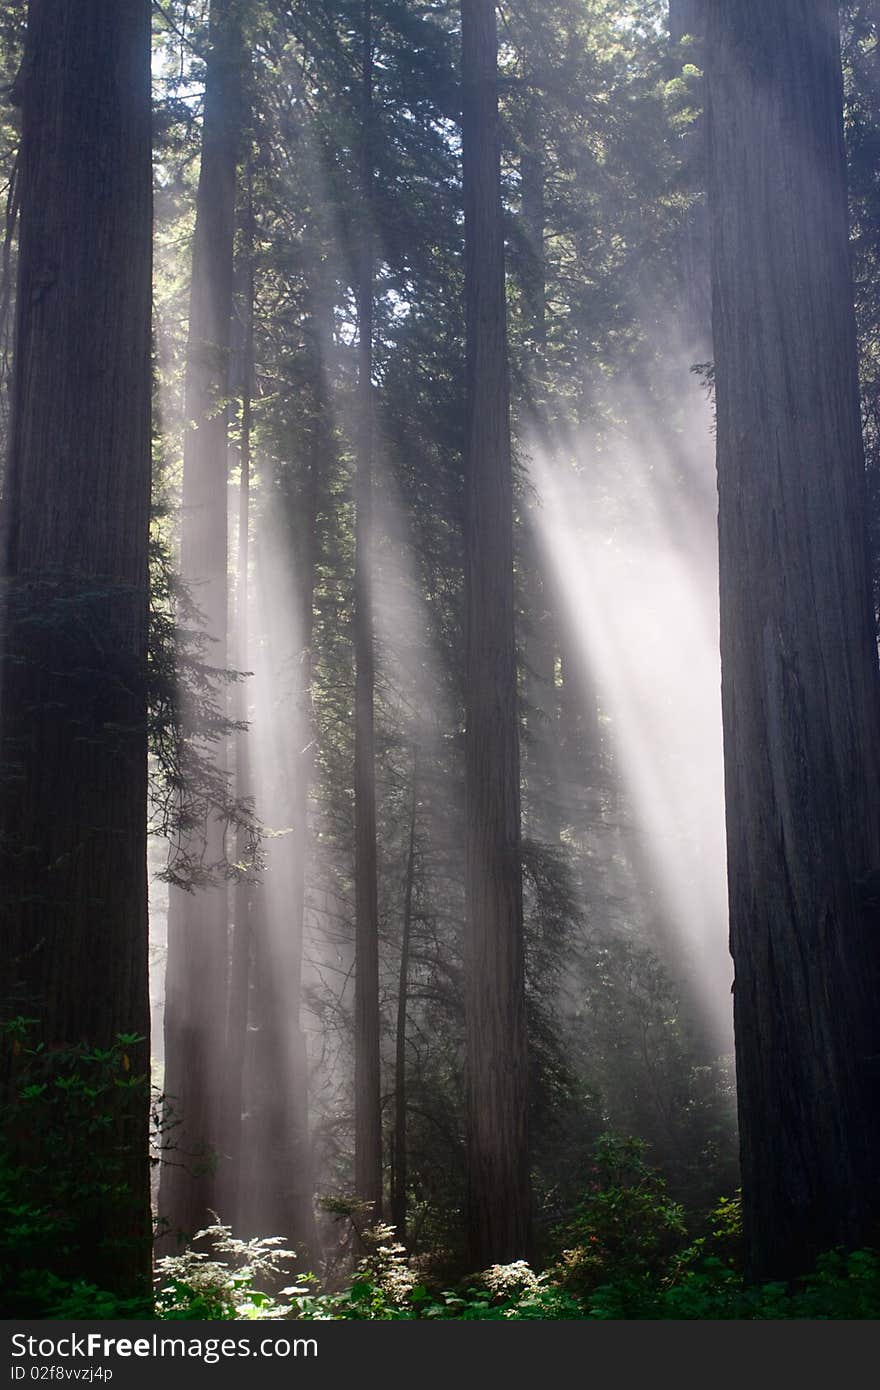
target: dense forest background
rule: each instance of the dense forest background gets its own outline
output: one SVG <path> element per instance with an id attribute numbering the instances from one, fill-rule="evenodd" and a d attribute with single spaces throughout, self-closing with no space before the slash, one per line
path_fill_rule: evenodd
<path id="1" fill-rule="evenodd" d="M 0 429 L 3 435 L 2 883 L 0 1272 L 13 1314 L 42 1316 L 561 1317 L 875 1317 L 880 1309 L 877 1143 L 880 736 L 875 619 L 880 581 L 880 96 L 877 4 L 784 0 L 767 15 L 721 0 L 145 0 L 0 2 L 0 163 L 5 203 L 0 272 Z"/>

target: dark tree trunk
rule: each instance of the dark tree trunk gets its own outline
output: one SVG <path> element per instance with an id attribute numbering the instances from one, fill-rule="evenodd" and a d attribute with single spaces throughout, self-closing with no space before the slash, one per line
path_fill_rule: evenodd
<path id="1" fill-rule="evenodd" d="M 419 763 L 417 746 L 413 752 L 412 779 L 412 795 L 406 875 L 405 879 L 397 1008 L 395 1071 L 395 1110 L 391 1205 L 391 1220 L 401 1241 L 406 1239 L 408 1167 L 407 1160 L 407 1071 L 406 1064 L 410 958 L 416 861 L 416 844 L 419 786 Z"/>
<path id="2" fill-rule="evenodd" d="M 227 403 L 234 266 L 235 194 L 240 127 L 242 49 L 238 0 L 211 0 L 200 177 L 197 193 L 185 391 L 186 432 L 184 453 L 181 573 L 203 615 L 209 643 L 205 659 L 220 669 L 227 665 Z M 219 884 L 189 894 L 172 886 L 169 895 L 168 948 L 165 1020 L 166 1097 L 177 1126 L 169 1136 L 175 1146 L 163 1168 L 159 1212 L 172 1231 L 191 1233 L 209 1221 L 222 1185 L 226 1010 L 228 970 L 228 892 L 223 876 Z M 187 848 L 211 867 L 224 861 L 224 825 L 215 816 L 198 836 L 192 832 Z"/>
<path id="3" fill-rule="evenodd" d="M 876 1242 L 878 1206 L 878 902 L 859 881 L 880 867 L 880 704 L 865 532 L 865 488 L 847 235 L 847 206 L 837 5 L 831 0 L 786 0 L 774 5 L 712 2 L 707 42 L 720 532 L 722 668 L 732 954 L 736 967 L 735 1018 L 746 1240 L 750 1273 L 756 1277 L 797 1275 L 825 1248 Z"/>
<path id="4" fill-rule="evenodd" d="M 530 1199 L 527 1131 L 527 1045 L 524 990 L 522 883 L 520 849 L 520 785 L 512 539 L 512 492 L 503 233 L 500 181 L 496 18 L 493 0 L 462 0 L 463 147 L 467 345 L 466 501 L 465 524 L 467 637 L 466 836 L 466 993 L 469 1234 L 472 1260 L 479 1266 L 526 1257 L 530 1242 Z"/>
<path id="5" fill-rule="evenodd" d="M 121 1093 L 113 1127 L 95 1133 L 95 1166 L 119 1159 L 117 1177 L 129 1190 L 122 1204 L 111 1184 L 89 1212 L 88 1245 L 73 1251 L 77 1276 L 123 1291 L 149 1287 L 150 1253 L 148 1142 L 149 1092 L 146 833 L 147 771 L 146 674 L 151 385 L 151 232 L 150 7 L 147 0 L 109 7 L 98 0 L 46 0 L 30 4 L 24 69 L 19 279 L 12 426 L 2 525 L 4 652 L 0 728 L 3 786 L 0 815 L 3 928 L 1 1010 L 38 1019 L 39 1038 L 49 1050 L 82 1043 L 108 1049 L 120 1032 L 142 1037 L 130 1050 L 131 1075 L 143 1077 L 142 1090 Z M 11 1046 L 1 1064 L 4 1081 L 15 1083 Z"/>
<path id="6" fill-rule="evenodd" d="M 371 1204 L 377 1219 L 382 1213 L 382 1162 L 377 872 L 374 730 L 374 642 L 369 570 L 372 543 L 374 418 L 372 367 L 374 256 L 372 241 L 373 127 L 373 86 L 372 15 L 370 0 L 365 0 L 363 11 L 362 130 L 361 177 L 364 221 L 357 292 L 359 397 L 356 496 L 355 656 L 356 666 L 355 737 L 356 925 L 355 1042 L 355 1194 Z"/>

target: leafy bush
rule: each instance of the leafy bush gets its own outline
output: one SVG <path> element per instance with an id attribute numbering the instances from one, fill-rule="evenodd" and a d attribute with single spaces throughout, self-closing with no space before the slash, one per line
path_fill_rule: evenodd
<path id="1" fill-rule="evenodd" d="M 279 1303 L 273 1296 L 257 1287 L 259 1281 L 275 1283 L 286 1263 L 296 1258 L 293 1252 L 285 1248 L 282 1237 L 255 1238 L 245 1241 L 233 1237 L 231 1230 L 216 1219 L 215 1224 L 197 1233 L 192 1245 L 180 1254 L 159 1259 L 155 1303 L 157 1317 L 174 1320 L 280 1319 L 292 1316 L 292 1305 Z M 202 1251 L 193 1247 L 199 1242 L 206 1242 L 209 1248 Z M 281 1296 L 293 1293 L 294 1289 L 284 1289 Z"/>
<path id="2" fill-rule="evenodd" d="M 568 1224 L 556 1234 L 564 1248 L 554 1275 L 562 1287 L 582 1299 L 598 1287 L 611 1283 L 621 1287 L 650 1278 L 662 1278 L 687 1232 L 683 1208 L 669 1197 L 663 1177 L 645 1162 L 646 1145 L 637 1139 L 605 1135 L 600 1138 L 587 1195 L 581 1200 Z"/>
<path id="3" fill-rule="evenodd" d="M 420 1316 L 461 1320 L 543 1320 L 578 1319 L 583 1317 L 582 1307 L 572 1295 L 552 1282 L 550 1275 L 535 1273 L 525 1261 L 519 1261 L 505 1266 L 497 1265 L 484 1272 L 461 1292 L 445 1291 L 424 1307 Z"/>
<path id="4" fill-rule="evenodd" d="M 676 1283 L 663 1287 L 646 1279 L 632 1279 L 601 1287 L 592 1295 L 585 1313 L 591 1319 L 752 1320 L 803 1319 L 835 1320 L 874 1319 L 880 1317 L 880 1257 L 875 1251 L 863 1250 L 847 1254 L 838 1250 L 821 1256 L 815 1271 L 791 1287 L 779 1282 L 749 1288 L 734 1268 L 715 1257 L 706 1258 L 698 1267 L 684 1271 Z"/>
<path id="5" fill-rule="evenodd" d="M 11 1080 L 0 1108 L 0 1279 L 7 1315 L 19 1317 L 70 1316 L 67 1307 L 88 1307 L 91 1298 L 103 1307 L 124 1310 L 107 1316 L 141 1316 L 147 1314 L 148 1298 L 119 1300 L 83 1278 L 86 1251 L 92 1279 L 106 1267 L 107 1280 L 140 1225 L 140 1209 L 127 1184 L 129 1143 L 140 1141 L 140 1120 L 148 1078 L 133 1071 L 129 1055 L 142 1040 L 134 1035 L 120 1035 L 109 1049 L 78 1045 L 51 1049 L 33 1040 L 33 1020 L 17 1017 L 0 1026 L 0 1044 L 11 1051 Z M 96 1209 L 104 1213 L 103 1227 L 96 1226 Z"/>

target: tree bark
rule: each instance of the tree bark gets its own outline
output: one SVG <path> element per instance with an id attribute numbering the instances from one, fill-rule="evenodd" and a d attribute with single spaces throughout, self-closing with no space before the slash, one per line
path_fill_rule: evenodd
<path id="1" fill-rule="evenodd" d="M 241 71 L 243 58 L 238 0 L 211 0 L 200 177 L 197 194 L 185 387 L 186 433 L 184 451 L 181 547 L 181 574 L 202 614 L 209 643 L 205 659 L 218 668 L 227 666 L 227 445 L 230 336 L 234 281 L 234 244 L 236 180 L 241 121 Z M 165 1019 L 166 1095 L 176 1126 L 169 1136 L 174 1145 L 163 1168 L 159 1212 L 171 1230 L 191 1234 L 210 1221 L 221 1182 L 224 1117 L 226 1003 L 228 983 L 228 895 L 226 880 L 190 894 L 172 886 L 169 893 L 168 952 Z M 224 862 L 224 825 L 216 817 L 198 834 L 191 831 L 189 849 L 209 866 Z"/>
<path id="2" fill-rule="evenodd" d="M 480 1266 L 527 1257 L 530 1243 L 530 1200 L 527 1128 L 527 1045 L 524 990 L 523 916 L 520 847 L 520 777 L 512 538 L 512 491 L 503 230 L 500 179 L 496 16 L 493 0 L 462 0 L 463 160 L 465 212 L 465 289 L 467 322 L 465 504 L 466 606 L 466 1002 L 469 1235 L 472 1260 Z"/>
<path id="3" fill-rule="evenodd" d="M 0 814 L 4 966 L 0 994 L 4 1010 L 38 1019 L 39 1038 L 49 1051 L 79 1044 L 108 1049 L 121 1032 L 143 1039 L 128 1050 L 132 1076 L 144 1079 L 141 1091 L 121 1092 L 112 1128 L 95 1133 L 96 1163 L 119 1153 L 126 1198 L 107 1190 L 90 1214 L 89 1246 L 75 1251 L 76 1275 L 123 1292 L 149 1288 L 150 1250 L 148 1143 L 149 1087 L 146 834 L 147 770 L 146 676 L 151 386 L 151 208 L 150 7 L 147 0 L 109 7 L 98 0 L 44 0 L 30 5 L 22 93 L 21 222 L 12 426 L 2 525 L 4 637 L 0 731 L 3 785 Z M 8 1042 L 0 1074 L 14 1086 L 16 1065 Z"/>
<path id="4" fill-rule="evenodd" d="M 784 0 L 770 7 L 716 0 L 709 6 L 708 83 L 720 536 L 722 674 L 732 953 L 736 967 L 735 1012 L 745 1231 L 750 1275 L 759 1278 L 799 1274 L 826 1248 L 875 1241 L 878 1210 L 878 903 L 863 878 L 880 867 L 880 702 L 865 530 L 865 487 L 849 262 L 838 18 L 834 0 Z"/>

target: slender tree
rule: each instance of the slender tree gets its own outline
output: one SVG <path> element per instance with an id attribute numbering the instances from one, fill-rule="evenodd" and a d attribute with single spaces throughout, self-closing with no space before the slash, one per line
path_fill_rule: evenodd
<path id="1" fill-rule="evenodd" d="M 237 166 L 241 126 L 241 77 L 243 57 L 239 0 L 211 0 L 201 160 L 196 206 L 185 386 L 186 429 L 184 455 L 180 571 L 204 617 L 204 630 L 209 642 L 205 659 L 218 669 L 227 666 L 227 447 L 230 337 L 234 284 L 234 240 Z M 169 897 L 165 1024 L 166 1096 L 175 1124 L 162 1177 L 159 1210 L 170 1229 L 191 1233 L 208 1223 L 217 1203 L 218 1155 L 223 1147 L 223 1099 L 228 963 L 228 892 L 222 872 L 219 881 L 191 893 L 172 887 Z M 224 825 L 217 816 L 199 831 L 191 830 L 188 851 L 214 873 L 224 862 Z"/>
<path id="2" fill-rule="evenodd" d="M 377 1217 L 382 1213 L 382 1141 L 381 1120 L 378 915 L 374 725 L 375 659 L 369 569 L 372 540 L 374 421 L 373 383 L 374 253 L 372 232 L 373 140 L 373 28 L 371 0 L 364 0 L 362 15 L 361 193 L 364 213 L 357 290 L 358 356 L 358 441 L 356 482 L 355 660 L 356 664 L 355 726 L 356 941 L 355 1026 L 355 1190 L 358 1197 L 370 1203 Z"/>
<path id="3" fill-rule="evenodd" d="M 466 995 L 469 1234 L 472 1258 L 479 1265 L 525 1257 L 530 1242 L 530 1203 L 527 1128 L 527 1045 L 524 990 L 523 915 L 520 851 L 520 780 L 512 541 L 512 485 L 506 327 L 504 244 L 500 179 L 496 14 L 493 0 L 462 0 L 463 168 L 465 208 L 465 294 L 467 323 L 465 489 L 466 621 Z"/>
<path id="4" fill-rule="evenodd" d="M 143 0 L 108 7 L 99 0 L 36 0 L 30 6 L 22 77 L 21 222 L 12 426 L 2 525 L 4 629 L 0 732 L 3 784 L 0 815 L 4 975 L 0 993 L 2 1009 L 34 1018 L 47 1053 L 80 1044 L 107 1049 L 121 1032 L 139 1037 L 127 1054 L 131 1073 L 143 1082 L 121 1130 L 119 1116 L 93 1136 L 96 1167 L 116 1153 L 128 1198 L 123 1216 L 113 1183 L 97 1188 L 87 1247 L 77 1250 L 77 1275 L 122 1289 L 149 1284 L 147 876 L 146 872 L 147 725 L 146 686 L 151 380 L 150 358 L 151 222 L 150 4 Z M 8 1076 L 15 1049 L 3 1049 L 3 1073 Z"/>
<path id="5" fill-rule="evenodd" d="M 722 672 L 731 929 L 745 1230 L 750 1273 L 756 1277 L 793 1275 L 808 1268 L 818 1250 L 877 1240 L 879 1144 L 876 1063 L 880 1050 L 876 892 L 870 893 L 880 861 L 880 703 L 865 531 L 865 487 L 847 234 L 847 206 L 837 5 L 831 0 L 783 0 L 771 6 L 712 0 L 707 40 L 720 536 Z"/>

